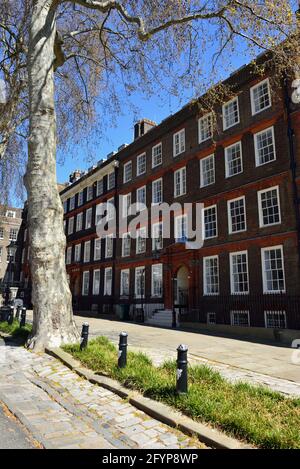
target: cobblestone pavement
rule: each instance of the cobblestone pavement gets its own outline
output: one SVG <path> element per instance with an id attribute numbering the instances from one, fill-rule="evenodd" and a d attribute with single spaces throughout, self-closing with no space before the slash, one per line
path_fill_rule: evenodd
<path id="1" fill-rule="evenodd" d="M 256 343 L 243 340 L 189 332 L 145 326 L 131 323 L 125 323 L 97 318 L 90 318 L 75 316 L 75 320 L 79 328 L 87 320 L 90 325 L 90 336 L 105 335 L 116 344 L 118 340 L 118 335 L 123 329 L 129 333 L 128 342 L 131 350 L 142 351 L 152 358 L 153 362 L 158 365 L 167 359 L 176 359 L 176 347 L 181 343 L 189 345 L 189 362 L 196 364 L 206 364 L 220 372 L 222 376 L 233 382 L 243 381 L 258 385 L 264 385 L 287 396 L 300 396 L 300 365 L 291 363 L 292 349 L 268 344 Z"/>
<path id="2" fill-rule="evenodd" d="M 115 448 L 121 449 L 140 448 L 200 448 L 205 447 L 194 439 L 188 437 L 182 433 L 165 425 L 141 412 L 127 402 L 111 392 L 89 382 L 83 379 L 52 357 L 46 355 L 32 353 L 20 347 L 7 346 L 1 345 L 0 350 L 0 398 L 18 417 L 37 440 L 47 448 L 102 448 L 106 449 Z"/>

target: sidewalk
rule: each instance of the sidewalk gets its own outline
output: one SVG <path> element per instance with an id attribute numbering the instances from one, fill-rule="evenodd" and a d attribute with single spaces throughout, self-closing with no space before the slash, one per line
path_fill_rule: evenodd
<path id="1" fill-rule="evenodd" d="M 123 330 L 129 334 L 128 341 L 130 349 L 144 352 L 152 358 L 155 364 L 159 364 L 168 359 L 175 359 L 177 346 L 182 343 L 187 344 L 189 348 L 189 363 L 205 363 L 217 370 L 225 377 L 233 382 L 242 380 L 255 384 L 261 384 L 289 396 L 300 396 L 300 365 L 292 364 L 291 359 L 293 350 L 287 347 L 251 342 L 234 338 L 222 337 L 200 333 L 186 332 L 178 330 L 157 328 L 138 324 L 94 318 L 75 316 L 75 320 L 80 330 L 83 322 L 88 322 L 90 326 L 90 337 L 104 335 L 114 342 L 118 342 L 119 333 Z"/>
<path id="2" fill-rule="evenodd" d="M 204 445 L 180 432 L 165 425 L 143 413 L 113 393 L 83 379 L 63 365 L 57 360 L 47 355 L 30 352 L 21 347 L 6 345 L 0 340 L 0 399 L 22 423 L 38 442 L 46 448 L 73 449 L 93 449 L 167 448 L 203 448 Z"/>

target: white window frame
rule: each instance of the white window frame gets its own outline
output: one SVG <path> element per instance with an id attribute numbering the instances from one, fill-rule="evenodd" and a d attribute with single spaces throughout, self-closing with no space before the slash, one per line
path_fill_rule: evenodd
<path id="1" fill-rule="evenodd" d="M 129 257 L 131 252 L 131 239 L 130 234 L 129 232 L 122 234 L 122 257 Z M 125 254 L 125 240 L 126 240 L 129 239 L 129 250 L 128 254 Z"/>
<path id="2" fill-rule="evenodd" d="M 213 255 L 215 256 L 211 256 L 203 257 L 203 295 L 206 296 L 218 296 L 220 293 L 220 281 L 219 262 L 219 256 L 217 255 Z M 206 266 L 206 261 L 210 261 L 212 260 L 217 260 L 217 274 L 218 284 L 217 282 L 218 291 L 216 292 L 209 292 L 208 289 L 206 270 L 207 264 Z"/>
<path id="3" fill-rule="evenodd" d="M 78 192 L 78 207 L 82 205 L 83 205 L 83 191 L 84 190 Z"/>
<path id="4" fill-rule="evenodd" d="M 114 196 L 106 201 L 107 205 L 107 220 L 113 220 L 115 215 L 115 209 Z"/>
<path id="5" fill-rule="evenodd" d="M 0 227 L 0 238 L 1 240 L 4 239 L 4 228 L 2 227 Z"/>
<path id="6" fill-rule="evenodd" d="M 113 242 L 114 238 L 113 234 L 110 234 L 105 237 L 105 258 L 112 258 L 113 256 L 114 247 Z M 112 240 L 111 243 L 111 253 L 109 253 L 108 248 L 109 244 L 108 243 L 108 239 Z"/>
<path id="7" fill-rule="evenodd" d="M 237 198 L 228 200 L 227 203 L 228 226 L 228 230 L 229 234 L 234 234 L 243 232 L 247 231 L 247 221 L 246 204 L 246 200 L 245 196 L 242 196 Z M 232 219 L 231 212 L 231 203 L 238 201 L 243 199 L 244 214 L 245 228 L 239 230 L 233 231 Z"/>
<path id="8" fill-rule="evenodd" d="M 163 264 L 161 263 L 159 264 L 153 264 L 151 267 L 151 294 L 152 298 L 162 298 L 163 296 Z M 155 270 L 159 270 L 160 279 L 161 285 L 161 290 L 159 294 L 154 292 L 154 276 Z"/>
<path id="9" fill-rule="evenodd" d="M 173 157 L 175 157 L 185 152 L 185 128 L 184 128 L 173 134 Z M 176 143 L 176 140 L 178 136 L 178 143 Z M 177 151 L 177 147 L 178 145 L 178 149 Z"/>
<path id="10" fill-rule="evenodd" d="M 71 246 L 67 248 L 66 257 L 66 265 L 70 265 L 72 262 L 72 246 Z"/>
<path id="11" fill-rule="evenodd" d="M 174 198 L 180 197 L 181 196 L 186 195 L 187 175 L 186 166 L 183 167 L 179 169 L 174 172 Z M 179 176 L 179 192 L 177 192 L 177 186 L 176 179 L 178 174 Z"/>
<path id="12" fill-rule="evenodd" d="M 162 142 L 159 143 L 152 147 L 152 168 L 154 168 L 162 164 Z M 160 156 L 160 160 L 159 162 L 155 164 L 155 159 L 159 158 L 158 157 L 158 155 L 155 155 L 155 151 L 160 147 L 161 149 Z"/>
<path id="13" fill-rule="evenodd" d="M 145 277 L 146 272 L 145 270 L 145 266 L 140 266 L 135 268 L 135 287 L 134 291 L 136 299 L 137 298 L 145 298 L 145 288 L 146 284 Z M 143 272 L 143 296 L 142 294 L 138 294 L 137 290 L 138 282 L 138 277 L 137 272 Z"/>
<path id="14" fill-rule="evenodd" d="M 129 182 L 132 178 L 132 161 L 129 161 L 125 163 L 123 167 L 123 183 L 125 183 Z M 130 177 L 128 177 L 126 176 L 126 172 L 127 168 L 131 167 L 129 168 L 131 168 L 130 175 Z"/>
<path id="15" fill-rule="evenodd" d="M 152 182 L 152 205 L 157 205 L 163 202 L 163 178 L 160 178 L 153 181 Z M 159 182 L 161 186 L 161 200 L 158 202 L 154 202 L 154 189 Z"/>
<path id="16" fill-rule="evenodd" d="M 122 195 L 122 216 L 123 218 L 127 218 L 130 215 L 131 211 L 131 205 L 132 195 L 130 191 L 129 193 L 125 194 Z"/>
<path id="17" fill-rule="evenodd" d="M 83 212 L 81 212 L 77 214 L 76 219 L 76 232 L 81 231 L 83 226 Z"/>
<path id="18" fill-rule="evenodd" d="M 223 126 L 223 131 L 227 130 L 239 124 L 240 122 L 240 117 L 239 104 L 239 100 L 238 96 L 237 96 L 223 104 L 222 108 Z M 237 102 L 238 120 L 237 122 L 228 126 L 226 125 L 225 110 L 226 107 L 234 103 L 235 101 Z"/>
<path id="19" fill-rule="evenodd" d="M 74 250 L 74 262 L 78 263 L 79 262 L 81 261 L 81 243 L 77 244 L 76 243 Z"/>
<path id="20" fill-rule="evenodd" d="M 276 152 L 275 135 L 274 126 L 272 126 L 254 134 L 254 139 L 255 157 L 255 161 L 256 167 L 264 166 L 265 165 L 273 162 L 276 161 L 277 157 Z M 274 155 L 274 158 L 268 161 L 260 163 L 259 158 L 258 141 L 258 137 L 269 131 L 271 131 L 272 135 L 272 139 Z"/>
<path id="21" fill-rule="evenodd" d="M 70 217 L 68 220 L 68 235 L 69 235 L 73 234 L 74 230 L 74 217 Z"/>
<path id="22" fill-rule="evenodd" d="M 266 78 L 252 87 L 250 89 L 251 104 L 251 108 L 252 116 L 256 115 L 265 110 L 270 108 L 272 105 L 272 98 L 271 94 L 270 83 L 269 78 Z M 257 111 L 255 111 L 254 92 L 255 90 L 266 83 L 266 81 L 268 85 L 269 105 Z"/>
<path id="23" fill-rule="evenodd" d="M 152 251 L 154 251 L 161 250 L 163 247 L 163 223 L 162 221 L 152 225 Z M 157 232 L 160 226 L 161 226 L 161 230 L 158 231 L 161 231 L 161 239 L 160 237 L 156 237 L 155 235 Z M 158 248 L 157 246 L 158 244 L 158 240 L 160 240 L 160 243 Z"/>
<path id="24" fill-rule="evenodd" d="M 201 188 L 211 186 L 209 185 L 215 184 L 215 156 L 216 155 L 212 154 L 207 156 L 206 157 L 199 160 L 200 170 L 200 186 Z M 213 182 L 212 182 L 205 184 L 204 183 L 204 171 L 203 166 L 206 161 L 211 160 L 213 161 Z"/>
<path id="25" fill-rule="evenodd" d="M 286 284 L 285 267 L 285 263 L 283 245 L 276 245 L 278 246 L 274 246 L 266 247 L 261 249 L 261 261 L 262 269 L 263 289 L 263 293 L 266 294 L 272 293 L 275 294 L 285 293 L 286 291 Z M 267 287 L 267 281 L 265 269 L 265 253 L 266 251 L 270 251 L 272 250 L 280 250 L 281 252 L 282 264 L 283 277 L 284 289 L 282 290 L 268 290 Z"/>
<path id="26" fill-rule="evenodd" d="M 137 165 L 136 170 L 137 176 L 139 176 L 146 173 L 147 161 L 146 156 L 146 152 L 143 153 L 137 156 Z M 140 160 L 143 159 L 143 163 L 144 169 L 141 170 L 140 167 Z"/>
<path id="27" fill-rule="evenodd" d="M 146 227 L 142 227 L 136 230 L 136 254 L 142 254 L 146 252 L 147 248 L 147 229 Z M 142 244 L 142 242 L 144 243 L 144 249 L 141 250 Z M 141 235 L 144 234 L 144 236 Z M 144 241 L 140 241 L 143 240 L 145 240 Z"/>
<path id="28" fill-rule="evenodd" d="M 94 260 L 96 261 L 101 259 L 101 238 L 95 238 L 94 241 Z"/>
<path id="29" fill-rule="evenodd" d="M 104 271 L 104 289 L 103 294 L 107 296 L 111 296 L 112 294 L 113 276 L 112 267 L 106 267 Z M 110 273 L 110 277 L 112 277 L 108 280 L 110 280 L 109 289 L 107 283 L 108 278 L 108 273 Z"/>
<path id="30" fill-rule="evenodd" d="M 93 287 L 92 294 L 95 296 L 100 294 L 100 284 L 101 276 L 100 269 L 95 269 L 93 272 Z M 96 282 L 96 275 L 99 275 L 98 282 L 97 284 Z"/>
<path id="31" fill-rule="evenodd" d="M 120 296 L 128 298 L 130 294 L 130 269 L 122 269 L 120 272 Z M 128 275 L 128 292 L 124 292 L 123 280 L 123 276 L 125 275 Z"/>
<path id="32" fill-rule="evenodd" d="M 86 200 L 87 202 L 93 199 L 93 184 L 89 186 L 87 186 L 87 195 Z"/>
<path id="33" fill-rule="evenodd" d="M 250 293 L 249 273 L 248 250 L 244 250 L 244 251 L 231 252 L 230 255 L 230 279 L 231 295 L 246 295 Z M 241 255 L 245 255 L 246 257 L 246 263 L 247 271 L 246 269 L 247 279 L 247 283 L 248 287 L 247 290 L 241 291 L 235 291 L 234 287 L 233 266 L 233 260 L 234 256 L 238 256 Z"/>
<path id="34" fill-rule="evenodd" d="M 281 224 L 282 220 L 281 219 L 281 208 L 280 195 L 279 186 L 275 186 L 268 188 L 258 191 L 257 195 L 258 197 L 258 201 L 259 221 L 259 227 L 261 228 L 268 227 Z M 262 194 L 265 193 L 273 191 L 276 190 L 277 194 L 277 198 L 279 211 L 279 221 L 274 223 L 264 224 L 263 216 L 262 201 Z"/>
<path id="35" fill-rule="evenodd" d="M 69 211 L 71 211 L 75 209 L 75 194 L 74 196 L 70 197 L 69 207 Z"/>
<path id="36" fill-rule="evenodd" d="M 216 312 L 214 312 L 210 311 L 212 312 L 207 312 L 207 324 L 209 325 L 213 325 L 217 324 Z M 210 318 L 211 316 L 209 315 L 213 315 L 214 320 L 211 320 Z"/>
<path id="37" fill-rule="evenodd" d="M 250 327 L 250 314 L 249 310 L 231 310 L 230 312 L 230 316 L 231 326 L 240 327 Z M 240 314 L 240 313 L 247 315 L 248 320 L 248 324 L 235 324 L 234 321 L 234 314 Z"/>
<path id="38" fill-rule="evenodd" d="M 287 320 L 286 311 L 284 310 L 265 310 L 264 312 L 264 316 L 265 328 L 280 329 L 286 329 L 287 327 Z M 283 315 L 284 319 L 284 327 L 274 326 L 268 326 L 268 313 L 270 313 L 276 316 L 277 315 Z"/>
<path id="39" fill-rule="evenodd" d="M 111 189 L 115 188 L 116 184 L 116 178 L 115 171 L 111 171 L 107 176 L 107 190 L 111 190 Z"/>
<path id="40" fill-rule="evenodd" d="M 86 263 L 90 262 L 91 256 L 91 241 L 88 241 L 84 242 L 84 257 L 83 262 Z M 89 254 L 88 256 L 86 255 Z"/>
<path id="41" fill-rule="evenodd" d="M 187 214 L 181 214 L 183 215 L 179 215 L 174 218 L 174 238 L 176 242 L 187 239 L 188 222 L 187 218 Z M 186 233 L 184 234 L 183 230 L 184 231 L 185 229 Z M 182 234 L 181 235 L 181 236 L 178 235 Z"/>
<path id="42" fill-rule="evenodd" d="M 218 213 L 217 206 L 216 204 L 209 206 L 208 206 L 202 209 L 202 232 L 203 240 L 207 240 L 217 238 L 218 236 Z M 205 234 L 205 212 L 210 209 L 212 209 L 215 208 L 216 220 L 216 234 L 213 236 L 206 237 Z"/>
<path id="43" fill-rule="evenodd" d="M 202 116 L 198 119 L 198 143 L 200 144 L 206 141 L 211 139 L 213 136 L 213 113 L 209 113 Z M 209 134 L 209 136 L 202 137 L 204 132 L 210 133 Z M 206 128 L 207 129 L 209 130 L 207 132 Z"/>
<path id="44" fill-rule="evenodd" d="M 90 229 L 92 226 L 92 208 L 88 208 L 86 211 L 85 225 L 85 229 Z M 89 220 L 89 224 L 88 222 Z"/>
<path id="45" fill-rule="evenodd" d="M 146 185 L 145 185 L 136 189 L 136 201 L 137 209 L 140 211 L 146 208 L 147 197 L 146 196 Z M 142 191 L 143 191 L 145 195 L 144 200 L 145 198 L 144 202 L 140 202 L 139 199 L 139 195 L 141 192 Z"/>
<path id="46" fill-rule="evenodd" d="M 82 296 L 88 296 L 89 294 L 89 287 L 90 273 L 89 271 L 85 271 L 83 272 L 82 281 Z M 87 291 L 85 288 L 86 284 L 85 283 L 85 278 L 87 278 Z"/>
<path id="47" fill-rule="evenodd" d="M 9 233 L 9 240 L 12 241 L 17 241 L 18 235 L 18 228 L 11 227 Z"/>
<path id="48" fill-rule="evenodd" d="M 240 140 L 239 142 L 235 142 L 235 143 L 225 148 L 225 176 L 226 178 L 230 178 L 238 175 L 243 173 L 244 168 L 243 167 L 243 158 L 242 143 Z M 238 172 L 233 174 L 229 174 L 229 170 L 228 155 L 229 150 L 234 147 L 239 145 L 240 154 L 241 166 L 241 170 Z"/>
<path id="49" fill-rule="evenodd" d="M 103 194 L 104 190 L 104 187 L 103 178 L 99 180 L 98 179 L 96 186 L 96 195 L 97 197 Z"/>

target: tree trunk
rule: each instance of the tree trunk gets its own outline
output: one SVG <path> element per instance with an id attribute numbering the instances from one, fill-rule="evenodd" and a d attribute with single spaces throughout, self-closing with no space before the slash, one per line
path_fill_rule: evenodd
<path id="1" fill-rule="evenodd" d="M 67 279 L 65 264 L 65 250 L 66 242 L 63 226 L 63 209 L 57 186 L 56 175 L 56 121 L 54 103 L 54 78 L 53 74 L 54 42 L 56 30 L 55 9 L 50 7 L 54 0 L 34 0 L 33 5 L 30 32 L 30 40 L 28 58 L 29 90 L 30 108 L 30 133 L 28 147 L 29 155 L 25 183 L 28 195 L 28 229 L 31 255 L 30 261 L 32 285 L 33 321 L 33 332 L 27 346 L 41 351 L 46 347 L 57 347 L 64 343 L 73 343 L 79 340 L 79 335 L 73 319 L 71 295 Z"/>

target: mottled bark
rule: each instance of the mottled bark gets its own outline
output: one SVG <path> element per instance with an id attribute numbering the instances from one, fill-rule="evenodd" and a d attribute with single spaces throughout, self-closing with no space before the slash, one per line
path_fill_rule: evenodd
<path id="1" fill-rule="evenodd" d="M 34 317 L 33 322 L 33 333 L 27 346 L 40 350 L 46 347 L 55 347 L 65 343 L 71 343 L 79 340 L 79 335 L 73 319 L 71 295 L 67 279 L 65 264 L 65 248 L 66 242 L 63 226 L 63 209 L 57 187 L 56 174 L 56 121 L 54 103 L 54 79 L 53 75 L 54 45 L 56 31 L 55 16 L 55 9 L 51 8 L 52 0 L 35 0 L 31 20 L 28 60 L 30 111 L 30 132 L 28 148 L 29 156 L 25 181 L 28 197 L 28 210 L 29 236 L 31 255 L 32 297 Z"/>

